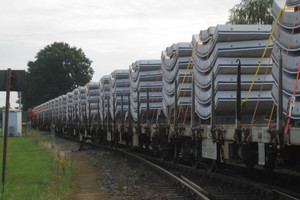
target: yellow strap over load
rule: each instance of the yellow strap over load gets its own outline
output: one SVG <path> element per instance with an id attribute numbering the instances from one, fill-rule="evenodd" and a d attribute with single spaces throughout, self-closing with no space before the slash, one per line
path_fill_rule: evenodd
<path id="1" fill-rule="evenodd" d="M 275 29 L 277 25 L 278 21 L 280 18 L 282 14 L 283 10 L 294 10 L 294 8 L 281 8 L 278 13 L 275 23 L 274 23 L 272 28 L 271 33 L 268 40 L 265 48 L 261 58 L 258 66 L 254 76 L 251 83 L 250 87 L 245 98 L 246 99 L 241 102 L 242 106 L 243 104 L 243 103 L 247 102 L 248 99 L 253 87 L 255 81 L 259 71 L 264 58 L 269 46 L 273 36 Z"/>
<path id="2" fill-rule="evenodd" d="M 180 96 L 180 92 L 181 94 L 182 87 L 186 79 L 187 74 L 189 69 L 190 69 L 192 61 L 192 59 L 194 55 L 199 43 L 201 44 L 202 42 L 198 40 L 198 42 L 197 40 L 193 48 L 191 57 L 190 57 L 187 68 L 186 69 L 183 80 L 179 88 L 179 93 L 178 91 L 177 100 Z"/>

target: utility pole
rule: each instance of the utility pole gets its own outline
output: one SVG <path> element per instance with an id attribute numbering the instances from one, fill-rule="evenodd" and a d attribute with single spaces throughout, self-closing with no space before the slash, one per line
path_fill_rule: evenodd
<path id="1" fill-rule="evenodd" d="M 2 166 L 2 193 L 4 193 L 5 184 L 6 176 L 6 162 L 7 148 L 8 130 L 9 113 L 10 101 L 10 97 L 11 79 L 11 70 L 10 67 L 7 71 L 6 84 L 6 101 L 5 116 L 5 120 L 4 137 L 3 153 Z"/>
<path id="2" fill-rule="evenodd" d="M 6 178 L 6 171 L 7 151 L 8 134 L 9 118 L 10 98 L 10 91 L 23 91 L 25 87 L 24 88 L 25 82 L 25 70 L 12 70 L 9 68 L 6 70 L 0 70 L 0 80 L 4 80 L 5 81 L 0 81 L 0 91 L 6 91 L 6 101 L 5 116 L 5 120 L 3 148 L 2 167 L 2 193 L 4 193 Z"/>

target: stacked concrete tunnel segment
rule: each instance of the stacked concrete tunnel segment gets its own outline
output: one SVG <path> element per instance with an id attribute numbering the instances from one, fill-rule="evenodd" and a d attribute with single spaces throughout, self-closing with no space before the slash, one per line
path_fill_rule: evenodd
<path id="1" fill-rule="evenodd" d="M 186 109 L 190 109 L 192 100 L 192 73 L 193 64 L 191 58 L 193 48 L 191 43 L 176 43 L 167 48 L 161 52 L 162 72 L 163 76 L 162 84 L 163 83 L 162 95 L 163 93 L 162 109 L 164 114 L 167 118 L 171 117 L 169 111 L 169 107 L 174 105 L 175 101 L 175 98 L 177 98 L 178 105 L 181 115 Z"/>
<path id="2" fill-rule="evenodd" d="M 282 75 L 283 83 L 282 87 L 283 93 L 283 110 L 285 115 L 289 115 L 291 118 L 299 120 L 300 118 L 300 82 L 296 85 L 296 81 L 297 73 L 299 73 L 300 44 L 300 32 L 299 34 L 300 26 L 299 12 L 293 8 L 299 5 L 300 1 L 294 0 L 285 1 L 281 0 L 275 0 L 272 7 L 272 15 L 276 24 L 276 26 L 273 37 L 274 37 L 275 41 L 274 47 L 272 55 L 273 61 L 273 68 L 272 73 L 274 80 L 274 84 L 272 92 L 272 95 L 276 103 L 278 102 L 278 85 L 280 69 L 280 63 L 279 62 L 281 56 L 282 60 Z M 294 106 L 290 107 L 289 100 L 295 96 Z M 281 11 L 280 9 L 285 7 L 285 3 L 287 3 L 288 8 Z M 277 17 L 281 12 L 281 16 L 277 22 L 276 21 Z M 289 114 L 289 110 L 291 113 Z"/>
<path id="3" fill-rule="evenodd" d="M 201 119 L 209 119 L 211 115 L 211 99 L 214 95 L 214 111 L 219 120 L 224 120 L 220 123 L 233 123 L 235 111 L 237 68 L 237 60 L 240 59 L 242 66 L 242 73 L 241 77 L 242 83 L 242 90 L 241 92 L 242 100 L 245 100 L 251 83 L 257 67 L 260 62 L 262 54 L 266 46 L 271 29 L 270 25 L 219 25 L 215 27 L 209 27 L 206 31 L 201 31 L 200 35 L 193 35 L 192 45 L 196 47 L 196 51 L 193 55 L 193 60 L 194 64 L 193 71 L 196 84 L 196 112 Z M 245 115 L 252 114 L 255 105 L 257 101 L 261 102 L 258 110 L 259 114 L 265 114 L 272 103 L 271 88 L 272 90 L 273 79 L 271 75 L 272 63 L 269 58 L 271 53 L 272 45 L 270 45 L 265 56 L 261 62 L 261 68 L 254 82 L 253 89 L 243 110 Z M 212 94 L 212 83 L 214 87 L 214 94 Z M 197 45 L 199 41 L 203 42 Z"/>
<path id="4" fill-rule="evenodd" d="M 115 69 L 111 74 L 102 76 L 98 82 L 89 83 L 85 86 L 76 88 L 71 92 L 42 104 L 33 109 L 36 114 L 36 123 L 41 127 L 48 127 L 52 123 L 62 122 L 66 131 L 61 132 L 103 144 L 117 145 L 121 143 L 150 149 L 164 158 L 175 161 L 180 157 L 197 163 L 202 157 L 207 164 L 213 166 L 212 160 L 240 159 L 246 165 L 250 167 L 256 164 L 262 165 L 267 169 L 271 169 L 275 166 L 277 154 L 295 156 L 300 150 L 299 122 L 300 116 L 300 88 L 296 81 L 299 71 L 300 33 L 299 35 L 300 22 L 298 15 L 300 11 L 295 7 L 300 5 L 300 0 L 275 0 L 272 7 L 273 25 L 222 25 L 212 26 L 191 37 L 191 41 L 174 43 L 162 50 L 160 59 L 154 60 L 138 60 L 133 62 L 128 69 Z M 275 106 L 278 102 L 278 88 L 281 75 L 283 80 L 283 113 L 292 120 L 289 133 L 290 140 L 283 139 Z M 282 151 L 285 144 L 297 146 L 296 154 Z M 237 93 L 238 78 L 237 71 L 239 61 L 241 65 L 241 92 Z M 241 102 L 237 102 L 237 94 L 241 94 Z M 279 70 L 281 56 L 283 71 Z M 283 124 L 289 120 L 282 119 Z M 296 103 L 290 103 L 294 98 Z M 241 117 L 239 112 L 241 104 Z"/>
<path id="5" fill-rule="evenodd" d="M 128 80 L 129 74 L 129 70 L 127 69 L 123 69 L 125 70 L 116 70 L 111 73 L 110 78 L 109 84 L 110 86 L 110 113 L 112 120 L 119 120 L 120 123 L 122 119 L 126 118 L 126 112 L 128 112 L 128 101 L 130 89 L 129 85 L 130 83 L 129 78 Z"/>
<path id="6" fill-rule="evenodd" d="M 133 120 L 137 121 L 139 117 L 141 120 L 146 117 L 147 103 L 147 98 L 149 98 L 149 112 L 155 116 L 153 112 L 158 112 L 162 106 L 162 81 L 161 60 L 140 60 L 135 62 L 131 65 L 129 70 L 130 72 L 129 76 L 130 84 L 130 97 L 131 105 L 130 109 Z"/>

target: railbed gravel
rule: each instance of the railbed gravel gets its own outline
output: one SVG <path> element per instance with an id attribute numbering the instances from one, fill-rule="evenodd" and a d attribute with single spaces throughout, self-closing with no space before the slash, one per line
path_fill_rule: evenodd
<path id="1" fill-rule="evenodd" d="M 100 169 L 101 173 L 101 188 L 111 195 L 113 200 L 175 200 L 181 200 L 186 199 L 179 194 L 171 187 L 169 182 L 168 182 L 140 163 L 119 155 L 113 152 L 102 150 L 89 150 L 89 159 Z"/>

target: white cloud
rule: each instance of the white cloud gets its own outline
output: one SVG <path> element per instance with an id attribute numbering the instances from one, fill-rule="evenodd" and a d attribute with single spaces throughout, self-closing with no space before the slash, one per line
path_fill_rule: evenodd
<path id="1" fill-rule="evenodd" d="M 103 76 L 118 68 L 127 68 L 133 62 L 140 59 L 160 59 L 160 52 L 173 43 L 191 41 L 192 34 L 199 33 L 199 31 L 218 24 L 224 24 L 227 20 L 228 10 L 241 0 L 206 1 L 200 0 L 130 0 L 85 0 L 22 0 L 0 0 L 0 70 L 9 67 L 16 69 L 26 69 L 28 60 L 33 60 L 37 52 L 47 45 L 57 41 L 67 42 L 72 46 L 80 47 L 93 62 L 92 66 L 95 71 L 93 80 L 97 81 Z M 0 106 L 4 106 L 4 93 L 0 92 Z M 15 97 L 11 101 L 14 106 Z"/>

